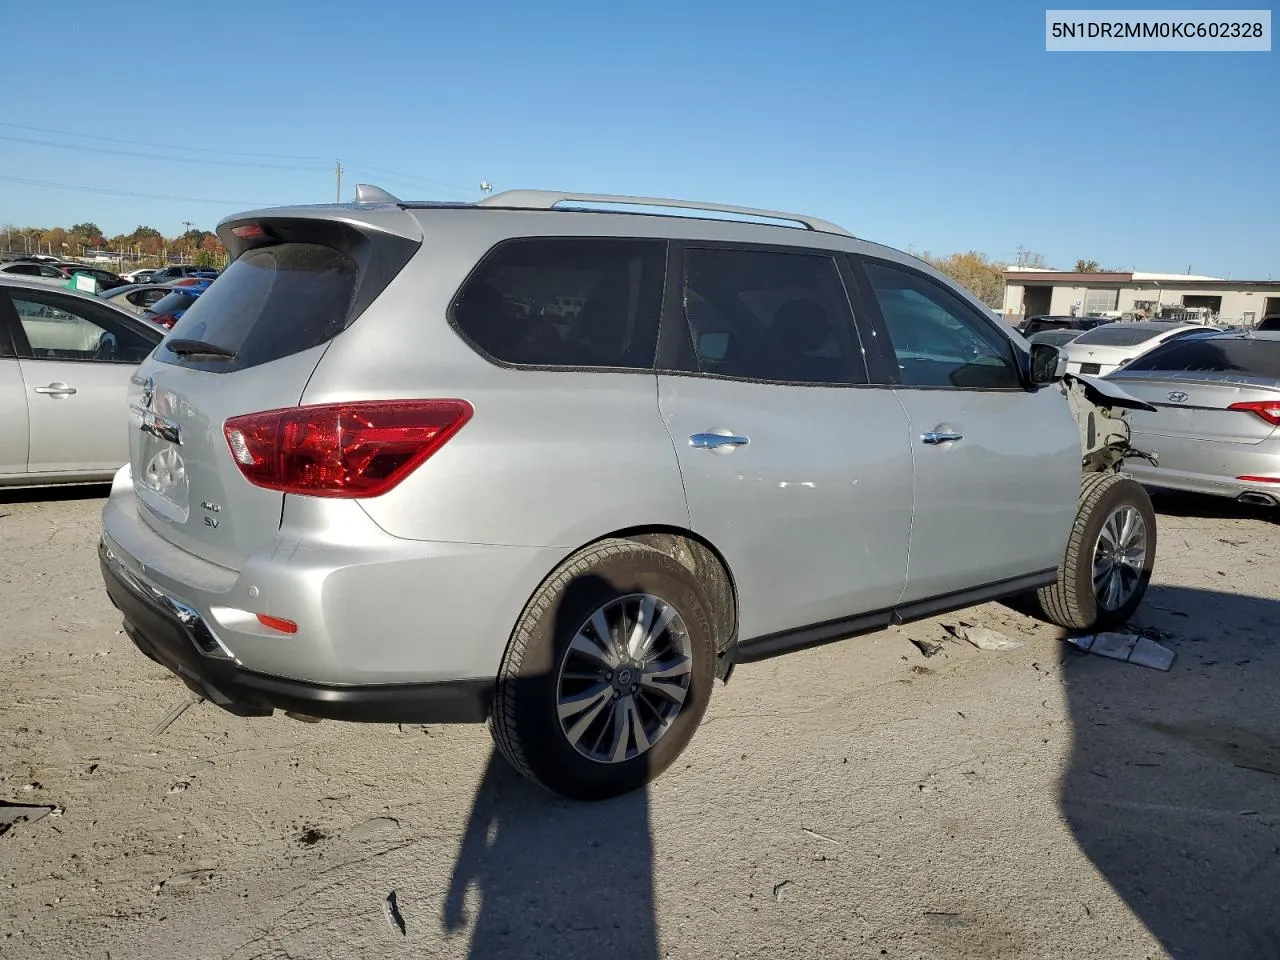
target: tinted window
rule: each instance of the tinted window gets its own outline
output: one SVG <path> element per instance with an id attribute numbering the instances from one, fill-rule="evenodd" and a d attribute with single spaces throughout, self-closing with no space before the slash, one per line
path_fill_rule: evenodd
<path id="1" fill-rule="evenodd" d="M 17 264 L 10 267 L 5 267 L 5 272 L 18 275 L 31 276 L 38 276 L 42 275 L 40 266 L 33 264 Z"/>
<path id="2" fill-rule="evenodd" d="M 866 383 L 865 367 L 857 341 L 845 290 L 832 256 L 743 250 L 693 248 L 686 251 L 684 307 L 699 372 L 752 380 L 823 384 Z"/>
<path id="3" fill-rule="evenodd" d="M 1259 339 L 1207 337 L 1203 339 L 1182 339 L 1159 346 L 1125 367 L 1126 371 L 1210 372 L 1235 373 L 1243 376 L 1267 379 L 1280 379 L 1280 341 Z"/>
<path id="4" fill-rule="evenodd" d="M 172 291 L 162 296 L 148 308 L 148 313 L 155 314 L 169 314 L 187 310 L 197 301 L 198 297 L 187 293 Z"/>
<path id="5" fill-rule="evenodd" d="M 149 336 L 121 319 L 108 310 L 70 298 L 40 292 L 22 291 L 20 295 L 10 295 L 30 350 L 30 356 L 36 359 L 47 359 L 139 363 L 150 353 L 161 337 L 159 333 Z"/>
<path id="6" fill-rule="evenodd" d="M 539 238 L 508 241 L 492 250 L 462 288 L 451 310 L 457 330 L 492 359 L 507 363 L 538 366 L 651 369 L 654 361 L 665 267 L 664 241 L 579 238 Z M 214 287 L 226 282 L 225 274 Z"/>
<path id="7" fill-rule="evenodd" d="M 168 295 L 168 291 L 161 289 L 154 290 L 141 290 L 130 293 L 125 296 L 128 301 L 136 306 L 148 307 L 156 303 Z"/>
<path id="8" fill-rule="evenodd" d="M 875 262 L 866 264 L 866 270 L 886 325 L 903 385 L 978 388 L 1015 388 L 1021 385 L 1011 342 L 958 297 L 934 281 L 904 269 Z"/>
<path id="9" fill-rule="evenodd" d="M 1172 328 L 1162 325 L 1153 324 L 1130 326 L 1107 325 L 1098 327 L 1081 335 L 1075 342 L 1081 344 L 1090 344 L 1102 346 L 1133 346 L 1170 332 Z"/>
<path id="10" fill-rule="evenodd" d="M 358 274 L 355 263 L 342 252 L 322 245 L 294 243 L 252 249 L 233 262 L 217 281 L 196 298 L 172 330 L 172 338 L 199 340 L 235 353 L 235 359 L 209 367 L 224 373 L 268 362 L 309 349 L 331 339 L 344 328 L 354 296 Z M 156 357 L 168 363 L 203 366 L 200 361 L 185 361 L 171 351 L 161 349 Z M 168 297 L 150 308 L 160 313 Z M 190 294 L 176 291 L 169 295 L 190 298 Z"/>

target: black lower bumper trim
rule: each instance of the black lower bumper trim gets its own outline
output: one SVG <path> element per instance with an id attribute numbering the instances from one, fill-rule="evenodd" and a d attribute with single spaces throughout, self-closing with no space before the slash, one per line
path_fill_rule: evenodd
<path id="1" fill-rule="evenodd" d="M 243 716 L 264 716 L 278 710 L 319 718 L 361 722 L 436 723 L 478 723 L 487 718 L 496 681 L 481 679 L 429 683 L 351 686 L 326 685 L 276 677 L 249 671 L 230 660 L 205 656 L 198 651 L 189 628 L 156 599 L 142 595 L 120 576 L 102 543 L 99 548 L 100 564 L 108 596 L 123 615 L 126 632 L 142 652 L 177 675 L 192 691 L 232 713 Z"/>

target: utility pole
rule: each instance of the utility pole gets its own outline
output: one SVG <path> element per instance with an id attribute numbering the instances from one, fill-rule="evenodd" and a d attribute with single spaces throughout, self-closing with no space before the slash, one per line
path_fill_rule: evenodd
<path id="1" fill-rule="evenodd" d="M 342 166 L 340 161 L 335 161 L 335 183 L 336 187 L 335 194 L 335 203 L 341 203 L 341 194 Z"/>
<path id="2" fill-rule="evenodd" d="M 191 221 L 182 221 L 184 228 L 184 234 L 182 239 L 186 242 L 182 254 L 185 263 L 188 254 L 185 251 L 185 246 L 190 246 L 190 241 L 188 235 L 193 224 Z"/>

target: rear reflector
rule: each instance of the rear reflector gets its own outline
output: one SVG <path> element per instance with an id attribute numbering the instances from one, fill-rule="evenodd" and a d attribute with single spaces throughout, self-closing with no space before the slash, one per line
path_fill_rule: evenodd
<path id="1" fill-rule="evenodd" d="M 1280 399 L 1275 400 L 1241 402 L 1232 404 L 1227 409 L 1237 411 L 1250 412 L 1255 414 L 1265 421 L 1275 426 L 1280 426 Z"/>
<path id="2" fill-rule="evenodd" d="M 1280 484 L 1280 477 L 1272 477 L 1252 475 L 1245 475 L 1235 478 L 1240 481 L 1248 482 L 1271 483 Z"/>
<path id="3" fill-rule="evenodd" d="M 271 629 L 288 634 L 295 634 L 298 628 L 296 623 L 286 619 L 263 614 L 256 614 L 258 621 L 263 625 Z"/>
<path id="4" fill-rule="evenodd" d="M 235 461 L 250 484 L 287 493 L 326 497 L 355 498 L 376 497 L 390 490 L 444 445 L 470 419 L 474 411 L 468 401 L 456 399 L 353 402 L 286 408 L 232 418 L 224 423 L 224 433 Z"/>

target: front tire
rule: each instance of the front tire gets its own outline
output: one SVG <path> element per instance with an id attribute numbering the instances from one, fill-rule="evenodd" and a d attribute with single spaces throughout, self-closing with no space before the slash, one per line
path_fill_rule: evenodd
<path id="1" fill-rule="evenodd" d="M 1154 565 L 1157 539 L 1155 514 L 1147 491 L 1135 480 L 1115 473 L 1092 473 L 1083 477 L 1077 515 L 1056 583 L 1037 591 L 1038 606 L 1048 621 L 1070 630 L 1084 632 L 1102 630 L 1123 624 L 1132 616 L 1145 595 Z"/>
<path id="2" fill-rule="evenodd" d="M 662 773 L 687 746 L 706 709 L 714 679 L 716 640 L 713 615 L 705 590 L 687 567 L 659 550 L 630 540 L 611 539 L 592 545 L 569 558 L 536 590 L 515 627 L 500 669 L 489 729 L 499 750 L 520 773 L 552 791 L 574 799 L 600 800 L 638 789 Z"/>

